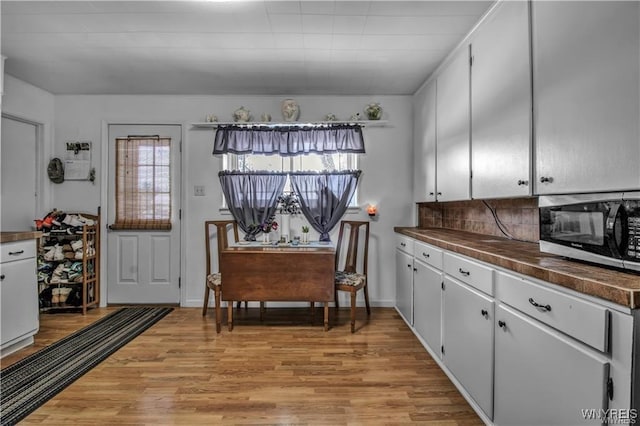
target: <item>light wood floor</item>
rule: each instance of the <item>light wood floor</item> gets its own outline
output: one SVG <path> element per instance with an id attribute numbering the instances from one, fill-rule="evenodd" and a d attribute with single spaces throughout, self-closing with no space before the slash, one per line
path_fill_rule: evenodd
<path id="1" fill-rule="evenodd" d="M 24 420 L 21 424 L 72 425 L 118 424 L 191 425 L 241 424 L 352 425 L 444 424 L 479 425 L 481 421 L 393 309 L 374 308 L 367 324 L 363 308 L 358 313 L 356 334 L 349 333 L 348 310 L 341 310 L 337 319 L 331 311 L 332 328 L 327 333 L 322 330 L 321 311 L 317 311 L 315 325 L 310 325 L 308 309 L 268 309 L 264 323 L 260 323 L 258 309 L 237 310 L 235 329 L 230 334 L 224 326 L 221 335 L 216 335 L 213 309 L 204 319 L 197 308 L 177 308 L 172 313 L 82 377 Z M 41 316 L 41 331 L 36 337 L 36 345 L 2 359 L 4 367 L 109 313 L 116 308 L 93 309 L 84 317 L 80 314 L 47 314 Z"/>

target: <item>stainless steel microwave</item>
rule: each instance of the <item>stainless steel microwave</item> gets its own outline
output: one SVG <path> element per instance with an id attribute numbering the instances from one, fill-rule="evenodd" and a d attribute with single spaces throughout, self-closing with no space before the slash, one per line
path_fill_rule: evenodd
<path id="1" fill-rule="evenodd" d="M 545 196 L 539 197 L 540 231 L 540 251 L 615 267 L 640 271 L 640 192 L 609 193 Z"/>

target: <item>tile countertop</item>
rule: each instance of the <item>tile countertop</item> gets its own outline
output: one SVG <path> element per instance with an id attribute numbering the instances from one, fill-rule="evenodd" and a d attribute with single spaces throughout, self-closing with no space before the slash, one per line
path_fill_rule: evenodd
<path id="1" fill-rule="evenodd" d="M 14 232 L 0 232 L 0 243 L 21 241 L 24 240 L 40 238 L 42 234 L 40 231 L 18 231 Z"/>
<path id="2" fill-rule="evenodd" d="M 426 243 L 494 265 L 571 289 L 592 296 L 604 299 L 632 309 L 640 308 L 640 275 L 568 260 L 559 256 L 540 252 L 537 243 L 520 242 L 498 237 L 448 229 L 434 228 L 421 229 L 413 227 L 394 227 L 396 232 Z"/>

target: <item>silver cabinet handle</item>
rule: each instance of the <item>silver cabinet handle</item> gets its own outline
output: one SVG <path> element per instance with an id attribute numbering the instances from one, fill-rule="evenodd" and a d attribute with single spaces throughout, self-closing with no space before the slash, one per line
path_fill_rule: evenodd
<path id="1" fill-rule="evenodd" d="M 12 255 L 19 255 L 24 253 L 24 250 L 20 250 L 18 251 L 10 252 L 7 254 Z"/>
<path id="2" fill-rule="evenodd" d="M 540 182 L 543 183 L 552 183 L 553 181 L 553 177 L 547 177 L 543 176 L 540 178 Z"/>
<path id="3" fill-rule="evenodd" d="M 0 281 L 4 280 L 5 279 L 5 275 L 3 274 L 1 274 L 0 277 Z"/>
<path id="4" fill-rule="evenodd" d="M 527 186 L 529 182 L 527 181 L 529 180 L 518 180 L 518 183 L 517 181 L 518 186 Z"/>
<path id="5" fill-rule="evenodd" d="M 404 247 L 407 245 L 403 242 L 399 244 L 403 247 Z"/>
<path id="6" fill-rule="evenodd" d="M 466 271 L 461 268 L 459 268 L 459 273 L 465 276 L 469 276 L 470 274 L 470 272 L 468 271 Z"/>
<path id="7" fill-rule="evenodd" d="M 424 252 L 422 253 L 424 257 L 429 258 L 430 256 L 430 254 Z"/>

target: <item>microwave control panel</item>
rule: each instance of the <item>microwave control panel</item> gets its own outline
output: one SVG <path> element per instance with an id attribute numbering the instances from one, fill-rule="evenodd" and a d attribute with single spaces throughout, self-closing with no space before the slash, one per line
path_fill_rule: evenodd
<path id="1" fill-rule="evenodd" d="M 624 206 L 627 216 L 628 244 L 627 243 L 626 257 L 633 259 L 640 259 L 640 201 L 637 201 L 625 201 Z"/>

